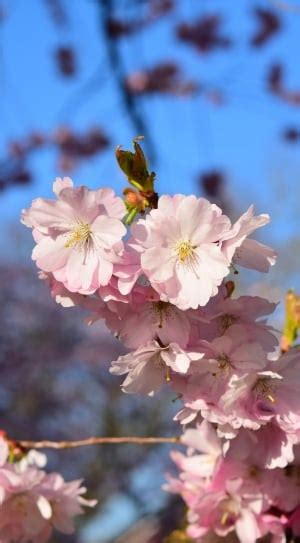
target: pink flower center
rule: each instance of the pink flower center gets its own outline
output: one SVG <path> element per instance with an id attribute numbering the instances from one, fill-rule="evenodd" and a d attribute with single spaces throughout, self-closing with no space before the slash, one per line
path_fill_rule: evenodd
<path id="1" fill-rule="evenodd" d="M 226 354 L 223 353 L 218 357 L 216 359 L 218 363 L 218 370 L 212 373 L 213 377 L 215 377 L 226 378 L 230 372 L 231 368 L 231 362 L 229 358 Z"/>
<path id="2" fill-rule="evenodd" d="M 159 321 L 158 327 L 162 329 L 163 323 L 163 321 L 164 317 L 168 317 L 170 312 L 170 305 L 168 302 L 158 301 L 159 302 L 155 302 L 152 304 L 152 308 L 154 312 L 156 319 L 158 315 Z"/>
<path id="3" fill-rule="evenodd" d="M 239 513 L 239 505 L 233 499 L 229 498 L 224 500 L 223 500 L 220 505 L 221 505 L 221 515 L 220 522 L 222 527 L 229 526 L 230 526 L 235 523 L 235 521 Z"/>
<path id="4" fill-rule="evenodd" d="M 22 516 L 27 516 L 28 514 L 28 497 L 26 496 L 26 492 L 24 492 L 16 495 L 10 500 L 13 504 L 13 506 L 18 513 L 24 515 Z"/>
<path id="5" fill-rule="evenodd" d="M 228 328 L 239 320 L 239 317 L 229 314 L 225 314 L 220 317 L 220 327 L 222 332 L 225 332 Z"/>
<path id="6" fill-rule="evenodd" d="M 80 222 L 78 226 L 73 229 L 65 245 L 66 248 L 76 247 L 83 248 L 87 246 L 88 249 L 89 245 L 91 238 L 92 233 L 90 225 L 88 223 L 84 223 Z"/>
<path id="7" fill-rule="evenodd" d="M 274 404 L 276 400 L 275 397 L 274 391 L 271 385 L 270 384 L 270 379 L 266 378 L 260 378 L 262 379 L 258 379 L 253 388 L 253 390 L 258 396 L 262 396 L 264 400 L 268 400 L 272 403 Z"/>
<path id="8" fill-rule="evenodd" d="M 222 354 L 217 358 L 218 362 L 218 368 L 224 371 L 228 371 L 229 370 L 231 365 L 229 357 L 225 354 Z"/>

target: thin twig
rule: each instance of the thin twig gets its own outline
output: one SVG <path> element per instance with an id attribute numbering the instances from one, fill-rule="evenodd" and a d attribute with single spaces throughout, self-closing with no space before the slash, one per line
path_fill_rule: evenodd
<path id="1" fill-rule="evenodd" d="M 119 3 L 114 0 L 98 0 L 100 22 L 101 24 L 101 32 L 104 33 L 108 59 L 118 87 L 125 108 L 128 113 L 137 135 L 143 135 L 145 138 L 148 151 L 149 160 L 154 163 L 155 161 L 155 148 L 150 135 L 145 117 L 145 115 L 139 111 L 137 104 L 137 99 L 126 89 L 126 85 L 124 83 L 127 72 L 119 46 L 117 40 L 111 36 L 108 29 L 109 27 L 109 21 L 114 12 L 114 8 Z"/>
<path id="2" fill-rule="evenodd" d="M 172 437 L 140 437 L 130 436 L 128 437 L 92 437 L 84 439 L 72 441 L 51 441 L 47 440 L 39 441 L 17 440 L 18 445 L 26 449 L 40 449 L 44 448 L 61 449 L 76 448 L 76 447 L 92 445 L 113 444 L 137 444 L 146 445 L 168 443 L 180 443 L 180 436 Z"/>

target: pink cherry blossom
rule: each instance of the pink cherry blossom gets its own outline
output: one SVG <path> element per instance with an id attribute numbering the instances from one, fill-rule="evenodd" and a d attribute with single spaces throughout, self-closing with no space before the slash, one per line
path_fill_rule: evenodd
<path id="1" fill-rule="evenodd" d="M 184 432 L 183 443 L 195 446 L 197 450 L 188 449 L 187 455 L 173 451 L 171 455 L 180 471 L 178 480 L 168 476 L 168 482 L 165 489 L 173 493 L 178 493 L 182 496 L 189 508 L 187 517 L 188 523 L 187 533 L 197 541 L 206 541 L 206 535 L 214 533 L 217 541 L 221 538 L 227 541 L 228 534 L 236 535 L 236 541 L 248 543 L 253 543 L 259 538 L 268 534 L 272 534 L 272 541 L 280 542 L 284 541 L 284 527 L 287 523 L 287 514 L 294 509 L 300 498 L 299 486 L 295 479 L 281 469 L 264 469 L 257 466 L 254 459 L 246 458 L 242 460 L 229 457 L 213 429 L 208 423 L 204 422 L 195 429 Z M 281 509 L 283 513 L 279 518 L 267 512 L 272 509 Z M 208 436 L 209 445 L 201 438 Z"/>
<path id="2" fill-rule="evenodd" d="M 265 424 L 275 418 L 277 410 L 277 405 L 274 394 L 275 389 L 281 381 L 282 376 L 273 371 L 267 370 L 256 373 L 252 373 L 239 377 L 234 375 L 229 382 L 227 390 L 220 400 L 219 405 L 219 409 L 224 413 L 223 421 L 228 423 L 235 428 L 245 427 L 257 430 L 261 425 Z"/>
<path id="3" fill-rule="evenodd" d="M 190 428 L 185 431 L 181 438 L 181 442 L 189 447 L 187 456 L 183 455 L 180 453 L 172 453 L 172 457 L 179 468 L 192 474 L 206 478 L 212 476 L 216 467 L 217 462 L 222 455 L 222 444 L 220 439 L 217 435 L 212 425 L 205 420 L 195 428 Z M 196 451 L 202 454 L 191 454 Z"/>
<path id="4" fill-rule="evenodd" d="M 141 347 L 134 352 L 120 357 L 112 363 L 110 370 L 111 374 L 120 375 L 128 374 L 122 385 L 122 391 L 129 393 L 139 393 L 152 395 L 159 390 L 164 383 L 172 380 L 172 372 L 178 372 L 184 374 L 188 371 L 190 365 L 193 360 L 200 360 L 203 355 L 199 352 L 186 352 L 175 343 L 171 343 L 167 346 L 162 346 L 156 341 L 150 341 L 145 346 Z"/>
<path id="5" fill-rule="evenodd" d="M 228 447 L 227 456 L 255 464 L 257 466 L 270 469 L 279 468 L 283 468 L 293 461 L 294 457 L 293 447 L 298 441 L 297 435 L 293 434 L 288 434 L 281 429 L 276 423 L 270 423 L 255 431 L 244 429 L 240 429 L 238 435 L 228 443 Z"/>
<path id="6" fill-rule="evenodd" d="M 51 526 L 66 534 L 73 533 L 74 531 L 74 517 L 83 512 L 82 506 L 89 507 L 95 506 L 97 502 L 96 500 L 88 500 L 83 497 L 83 495 L 86 491 L 85 487 L 81 487 L 81 480 L 78 480 L 70 482 L 65 482 L 63 478 L 57 473 L 52 473 L 46 475 L 41 484 L 41 490 L 44 496 L 51 508 Z"/>
<path id="7" fill-rule="evenodd" d="M 175 342 L 184 348 L 188 345 L 190 330 L 190 320 L 188 311 L 182 312 L 175 306 L 167 302 L 163 302 L 159 300 L 155 301 L 156 300 L 132 305 L 128 310 L 124 319 L 123 319 L 120 327 L 119 336 L 124 345 L 130 348 L 138 348 L 140 345 L 157 338 L 164 344 Z"/>
<path id="8" fill-rule="evenodd" d="M 264 349 L 269 352 L 275 349 L 278 345 L 277 331 L 271 326 L 266 323 L 265 317 L 275 311 L 277 304 L 257 296 L 242 296 L 238 298 L 225 298 L 218 295 L 203 310 L 203 315 L 207 320 L 207 324 L 199 323 L 200 335 L 205 334 L 204 339 L 210 340 L 217 336 L 222 335 L 229 329 L 236 325 L 243 325 L 248 341 L 252 341 L 259 342 Z M 240 329 L 235 329 L 237 335 Z"/>
<path id="9" fill-rule="evenodd" d="M 110 373 L 125 376 L 121 385 L 123 392 L 153 395 L 167 382 L 183 403 L 174 420 L 187 425 L 180 440 L 185 450 L 172 451 L 171 456 L 179 471 L 179 477 L 168 476 L 167 491 L 181 495 L 187 506 L 187 534 L 199 543 L 253 543 L 261 539 L 274 543 L 285 543 L 288 534 L 300 535 L 300 350 L 295 348 L 283 355 L 278 354 L 278 332 L 265 321 L 277 305 L 257 296 L 232 297 L 234 285 L 224 279 L 238 265 L 266 273 L 276 260 L 274 249 L 247 237 L 270 221 L 267 214 L 255 216 L 252 205 L 233 225 L 219 207 L 205 199 L 181 195 L 159 197 L 157 209 L 152 209 L 132 224 L 128 238 L 122 220 L 126 212 L 124 202 L 110 189 L 90 190 L 83 186 L 75 188 L 69 178 L 58 178 L 52 186 L 58 200 L 37 199 L 22 215 L 22 222 L 32 229 L 35 245 L 32 256 L 40 270 L 39 277 L 48 283 L 52 297 L 64 307 L 78 306 L 89 311 L 88 325 L 102 318 L 108 327 L 131 351 L 111 363 Z M 83 511 L 83 506 L 94 506 L 96 501 L 83 498 L 85 491 L 80 480 L 67 483 L 59 474 L 44 472 L 45 455 L 33 451 L 17 462 L 8 462 L 8 447 L 4 435 L 0 435 L 0 543 L 24 542 L 45 543 L 56 529 L 67 534 L 74 532 L 74 518 Z"/>
<path id="10" fill-rule="evenodd" d="M 258 342 L 248 340 L 247 328 L 244 326 L 236 325 L 228 329 L 226 333 L 210 342 L 200 340 L 199 345 L 204 353 L 204 360 L 208 361 L 214 376 L 218 376 L 221 373 L 228 376 L 234 374 L 241 375 L 255 370 L 258 371 L 263 369 L 268 364 L 267 354 Z"/>
<path id="11" fill-rule="evenodd" d="M 29 451 L 28 456 L 18 462 L 3 464 L 0 468 L 0 496 L 1 500 L 0 515 L 0 543 L 10 543 L 14 541 L 29 541 L 33 543 L 45 543 L 51 535 L 54 528 L 64 533 L 72 533 L 74 529 L 73 518 L 83 512 L 82 506 L 92 506 L 96 505 L 96 500 L 86 500 L 82 496 L 86 489 L 80 486 L 82 481 L 74 481 L 66 483 L 60 475 L 55 473 L 49 474 L 38 468 L 44 465 L 46 460 L 44 455 L 35 451 Z"/>
<path id="12" fill-rule="evenodd" d="M 265 225 L 271 220 L 268 214 L 262 214 L 258 216 L 254 216 L 253 211 L 253 206 L 250 206 L 248 210 L 240 217 L 232 227 L 231 231 L 224 234 L 222 238 L 222 251 L 227 257 L 229 261 L 248 268 L 255 269 L 262 272 L 267 272 L 270 266 L 275 264 L 276 260 L 276 253 L 269 247 L 261 244 L 254 240 L 247 238 L 253 231 Z"/>
<path id="13" fill-rule="evenodd" d="M 238 494 L 238 488 L 242 482 L 238 480 L 234 481 L 228 481 L 225 485 L 224 491 L 215 491 L 207 492 L 201 496 L 197 504 L 188 515 L 189 525 L 187 532 L 190 536 L 196 538 L 211 530 L 221 537 L 225 536 L 232 531 L 236 531 L 238 539 L 241 543 L 255 543 L 261 534 L 258 522 L 263 505 L 262 498 L 259 494 L 256 496 L 243 497 Z"/>
<path id="14" fill-rule="evenodd" d="M 125 248 L 119 263 L 116 264 L 114 268 L 114 273 L 118 280 L 118 289 L 122 295 L 128 295 L 131 291 L 139 278 L 143 279 L 143 271 L 141 267 L 141 252 L 142 248 L 139 246 L 134 246 L 134 244 L 129 242 Z"/>
<path id="15" fill-rule="evenodd" d="M 278 360 L 270 362 L 265 372 L 251 373 L 242 377 L 233 376 L 228 385 L 228 389 L 219 402 L 219 406 L 228 416 L 228 422 L 236 427 L 242 426 L 255 429 L 273 419 L 285 431 L 294 435 L 300 430 L 300 405 L 299 401 L 300 387 L 300 355 L 297 349 L 281 356 Z"/>
<path id="16" fill-rule="evenodd" d="M 210 204 L 207 200 L 193 196 L 177 195 L 173 197 L 163 196 L 159 199 L 157 210 L 152 210 L 145 220 L 139 220 L 132 228 L 133 239 L 132 244 L 143 248 L 141 255 L 141 267 L 154 289 L 159 293 L 162 300 L 171 302 L 181 309 L 195 308 L 205 305 L 212 296 L 216 295 L 223 278 L 228 274 L 230 261 L 223 255 L 218 243 L 222 236 L 230 230 L 230 221 L 217 206 Z"/>
<path id="17" fill-rule="evenodd" d="M 256 429 L 256 417 L 250 415 L 244 407 L 243 400 L 239 401 L 244 391 L 245 383 L 248 383 L 250 392 L 257 380 L 257 376 L 265 370 L 269 363 L 267 355 L 258 342 L 249 342 L 244 327 L 240 325 L 236 325 L 229 328 L 226 333 L 210 342 L 200 341 L 197 346 L 197 350 L 201 351 L 204 355 L 200 363 L 191 363 L 187 376 L 175 376 L 173 387 L 181 396 L 184 405 L 185 413 L 181 412 L 177 416 L 185 422 L 193 420 L 199 412 L 203 418 L 222 426 L 229 425 L 235 429 L 251 423 Z M 240 385 L 239 391 L 234 392 L 233 383 Z M 239 406 L 239 411 L 235 412 L 235 400 Z M 226 401 L 230 405 L 227 409 Z M 248 420 L 241 421 L 243 417 Z"/>
<path id="18" fill-rule="evenodd" d="M 48 284 L 52 298 L 59 304 L 63 307 L 68 308 L 78 306 L 87 309 L 92 310 L 95 305 L 92 299 L 86 296 L 79 294 L 75 292 L 71 292 L 60 282 L 55 279 L 53 274 L 49 272 L 48 273 L 42 271 L 38 272 L 38 278 L 44 281 Z"/>
<path id="19" fill-rule="evenodd" d="M 31 468 L 22 473 L 18 473 L 13 466 L 8 466 L 0 470 L 0 484 L 4 491 L 4 498 L 0 510 L 0 539 L 8 542 L 21 539 L 20 540 L 28 538 L 37 543 L 40 537 L 42 542 L 48 540 L 48 535 L 46 538 L 42 537 L 42 533 L 47 526 L 51 513 L 50 507 L 40 491 L 40 484 L 45 474 L 44 472 Z"/>
<path id="20" fill-rule="evenodd" d="M 57 201 L 42 199 L 34 200 L 31 208 L 22 212 L 22 222 L 27 226 L 33 228 L 33 233 L 37 244 L 33 250 L 32 257 L 36 262 L 38 267 L 45 272 L 51 272 L 56 280 L 62 283 L 69 291 L 87 294 L 95 292 L 100 285 L 107 285 L 112 277 L 114 264 L 119 262 L 122 254 L 123 248 L 122 237 L 126 234 L 126 229 L 121 220 L 126 211 L 121 199 L 116 197 L 111 189 L 90 190 L 83 186 L 74 189 L 71 179 L 66 178 L 57 180 L 54 184 L 54 191 L 58 197 Z"/>

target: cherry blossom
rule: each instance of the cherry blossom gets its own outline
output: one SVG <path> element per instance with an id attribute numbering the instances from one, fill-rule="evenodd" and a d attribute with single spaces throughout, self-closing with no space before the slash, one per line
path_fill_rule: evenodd
<path id="1" fill-rule="evenodd" d="M 122 237 L 126 234 L 126 229 L 121 220 L 125 213 L 125 208 L 120 198 L 116 197 L 111 189 L 90 190 L 83 186 L 74 189 L 72 181 L 67 177 L 62 180 L 58 178 L 53 185 L 53 189 L 59 200 L 55 201 L 40 198 L 33 201 L 31 208 L 23 211 L 22 222 L 27 226 L 33 228 L 33 235 L 37 244 L 33 250 L 32 257 L 36 262 L 38 267 L 45 272 L 52 272 L 55 279 L 63 284 L 69 291 L 87 294 L 95 292 L 100 285 L 107 285 L 112 276 L 114 263 L 119 263 L 123 249 Z"/>
<path id="2" fill-rule="evenodd" d="M 273 313 L 277 307 L 277 303 L 272 303 L 265 299 L 257 296 L 242 296 L 238 298 L 229 297 L 225 298 L 218 295 L 203 310 L 203 316 L 207 321 L 206 326 L 201 322 L 201 334 L 205 333 L 204 339 L 210 340 L 216 337 L 224 334 L 228 330 L 235 325 L 244 326 L 244 333 L 246 333 L 248 341 L 254 341 L 259 342 L 264 349 L 269 352 L 275 349 L 278 345 L 277 331 L 265 321 L 265 317 Z M 238 336 L 240 329 L 234 329 Z"/>
<path id="3" fill-rule="evenodd" d="M 0 540 L 4 543 L 10 543 L 14 541 L 30 541 L 34 543 L 45 543 L 52 534 L 53 528 L 65 533 L 72 533 L 74 529 L 73 518 L 83 512 L 82 506 L 94 507 L 96 500 L 87 500 L 81 496 L 86 490 L 79 481 L 65 482 L 59 474 L 54 473 L 48 474 L 40 468 L 45 466 L 46 458 L 44 454 L 33 451 L 29 451 L 27 456 L 13 463 L 7 461 L 8 449 L 3 440 L 0 447 L 4 454 L 6 447 L 6 459 L 3 454 L 3 460 L 0 470 L 0 497 L 1 501 L 0 514 Z"/>
<path id="4" fill-rule="evenodd" d="M 181 495 L 187 506 L 187 535 L 197 543 L 253 543 L 264 538 L 271 543 L 286 543 L 286 534 L 300 535 L 300 351 L 295 347 L 283 355 L 278 352 L 278 331 L 266 321 L 278 305 L 258 296 L 234 296 L 234 282 L 226 277 L 240 265 L 266 273 L 277 259 L 273 249 L 249 237 L 270 220 L 268 214 L 254 215 L 253 205 L 233 224 L 218 206 L 203 198 L 179 194 L 158 196 L 153 187 L 155 174 L 149 174 L 142 150 L 135 140 L 133 153 L 122 151 L 121 168 L 136 191 L 127 216 L 130 188 L 124 190 L 125 203 L 109 188 L 91 190 L 83 186 L 75 188 L 69 178 L 57 179 L 52 187 L 58 200 L 37 199 L 22 214 L 22 222 L 32 230 L 35 245 L 32 256 L 39 269 L 39 276 L 49 287 L 53 299 L 66 308 L 77 306 L 89 312 L 84 322 L 91 324 L 101 319 L 130 352 L 111 362 L 110 373 L 124 378 L 121 387 L 124 392 L 153 395 L 169 384 L 180 406 L 175 419 L 184 426 L 180 442 L 186 449 L 170 452 L 179 472 L 178 477 L 167 475 L 166 491 Z M 0 434 L 0 542 L 7 543 L 17 541 L 46 542 L 55 528 L 66 534 L 74 532 L 74 518 L 96 502 L 84 499 L 85 490 L 80 480 L 65 482 L 61 475 L 44 471 L 46 456 L 32 451 L 11 462 L 11 444 Z M 141 200 L 144 206 L 134 207 Z"/>
<path id="5" fill-rule="evenodd" d="M 248 210 L 235 222 L 230 232 L 225 233 L 222 239 L 222 250 L 227 257 L 229 261 L 247 268 L 254 269 L 263 272 L 268 272 L 270 266 L 274 265 L 276 261 L 276 254 L 271 248 L 251 239 L 247 239 L 248 235 L 258 228 L 268 224 L 270 217 L 266 214 L 262 214 L 258 216 L 254 216 L 253 211 L 253 206 L 250 206 Z"/>
<path id="6" fill-rule="evenodd" d="M 139 220 L 132 228 L 133 242 L 134 246 L 140 245 L 143 249 L 141 256 L 141 267 L 154 289 L 159 293 L 162 300 L 171 302 L 181 309 L 196 308 L 200 305 L 206 305 L 209 299 L 217 293 L 222 280 L 229 272 L 229 263 L 218 245 L 218 241 L 230 228 L 230 221 L 217 206 L 211 204 L 203 198 L 198 199 L 194 196 L 187 196 L 177 195 L 172 198 L 167 196 L 162 196 L 159 200 L 157 210 L 152 210 L 145 220 Z"/>
<path id="7" fill-rule="evenodd" d="M 171 343 L 167 346 L 162 346 L 156 341 L 151 341 L 134 352 L 120 357 L 112 363 L 110 370 L 111 373 L 118 375 L 128 374 L 125 380 L 122 384 L 123 391 L 129 393 L 139 393 L 152 395 L 160 389 L 164 382 L 168 382 L 172 380 L 172 372 L 177 372 L 186 374 L 192 361 L 201 359 L 203 355 L 199 352 L 186 352 L 175 343 Z"/>

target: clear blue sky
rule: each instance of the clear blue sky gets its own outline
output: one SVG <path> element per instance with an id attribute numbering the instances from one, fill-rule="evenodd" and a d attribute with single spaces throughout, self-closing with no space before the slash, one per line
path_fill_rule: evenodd
<path id="1" fill-rule="evenodd" d="M 281 237 L 299 229 L 299 216 L 291 218 L 289 206 L 284 202 L 284 210 L 278 203 L 278 195 L 274 187 L 274 180 L 281 180 L 281 194 L 285 184 L 292 196 L 291 201 L 295 205 L 294 191 L 298 183 L 300 162 L 300 147 L 282 144 L 279 135 L 286 124 L 300 124 L 300 109 L 286 105 L 265 91 L 265 74 L 270 63 L 283 60 L 286 66 L 287 86 L 300 88 L 299 41 L 300 15 L 281 12 L 284 27 L 281 33 L 260 51 L 249 48 L 248 41 L 255 28 L 255 21 L 251 13 L 253 5 L 271 6 L 271 1 L 239 0 L 235 2 L 224 0 L 181 0 L 175 13 L 143 32 L 129 39 L 123 40 L 121 46 L 125 63 L 130 71 L 152 65 L 162 60 L 179 59 L 186 76 L 224 89 L 226 104 L 220 107 L 213 106 L 203 96 L 187 99 L 159 96 L 143 99 L 141 103 L 157 152 L 158 190 L 189 193 L 195 189 L 195 180 L 201 170 L 218 167 L 224 169 L 229 179 L 229 190 L 238 208 L 243 209 L 254 201 L 259 211 L 267 211 L 277 217 L 273 233 Z M 58 28 L 49 16 L 46 2 L 42 0 L 17 0 L 6 3 L 6 15 L 1 27 L 0 42 L 1 52 L 0 149 L 3 157 L 8 140 L 21 137 L 33 130 L 52 131 L 57 125 L 66 122 L 79 131 L 97 123 L 105 128 L 112 140 L 113 146 L 120 143 L 128 147 L 135 133 L 122 105 L 107 62 L 106 51 L 100 28 L 97 2 L 89 0 L 64 1 L 69 21 L 67 26 Z M 191 20 L 202 13 L 213 11 L 215 7 L 219 7 L 224 17 L 223 32 L 234 40 L 234 47 L 229 51 L 218 50 L 204 57 L 191 47 L 177 44 L 173 29 L 176 21 Z M 52 179 L 61 173 L 57 168 L 52 151 L 44 151 L 32 159 L 36 181 L 25 189 L 13 189 L 0 196 L 0 212 L 2 217 L 16 222 L 20 208 L 28 205 L 33 197 L 39 195 L 50 196 Z M 94 187 L 101 185 L 112 185 L 121 192 L 124 177 L 118 172 L 111 147 L 103 156 L 85 162 L 74 174 L 75 181 Z M 79 69 L 78 77 L 68 80 L 57 77 L 53 50 L 60 44 L 73 44 L 77 52 Z M 81 89 L 96 73 L 99 79 L 90 92 L 85 92 L 80 100 Z"/>

